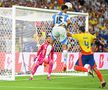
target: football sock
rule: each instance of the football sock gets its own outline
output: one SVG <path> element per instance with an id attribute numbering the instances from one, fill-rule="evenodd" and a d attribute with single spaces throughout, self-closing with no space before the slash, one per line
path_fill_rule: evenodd
<path id="1" fill-rule="evenodd" d="M 67 50 L 63 50 L 63 56 L 65 65 L 67 63 L 67 59 L 68 53 L 67 55 Z"/>
<path id="2" fill-rule="evenodd" d="M 75 70 L 77 71 L 88 72 L 88 69 L 85 68 L 81 66 L 75 66 Z"/>
<path id="3" fill-rule="evenodd" d="M 51 62 L 53 61 L 49 62 L 49 65 L 48 76 L 50 76 L 52 71 L 53 66 L 53 62 Z"/>
<path id="4" fill-rule="evenodd" d="M 96 73 L 98 77 L 101 82 L 103 81 L 103 79 L 102 75 L 99 70 L 96 70 L 95 73 Z"/>

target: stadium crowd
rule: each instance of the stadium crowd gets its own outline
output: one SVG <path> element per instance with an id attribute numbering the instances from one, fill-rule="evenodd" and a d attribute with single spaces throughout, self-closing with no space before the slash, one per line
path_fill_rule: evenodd
<path id="1" fill-rule="evenodd" d="M 72 3 L 72 7 L 71 11 L 76 12 L 85 12 L 89 13 L 89 29 L 90 33 L 95 34 L 96 32 L 98 39 L 97 41 L 96 39 L 95 48 L 96 46 L 95 51 L 98 52 L 108 52 L 108 0 L 0 0 L 0 7 L 12 7 L 12 5 L 27 6 L 29 7 L 44 8 L 58 10 L 60 10 L 60 6 L 66 2 L 70 2 Z"/>

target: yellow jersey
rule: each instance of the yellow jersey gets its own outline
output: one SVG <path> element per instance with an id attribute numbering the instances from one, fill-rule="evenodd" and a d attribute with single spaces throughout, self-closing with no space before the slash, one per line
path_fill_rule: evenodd
<path id="1" fill-rule="evenodd" d="M 91 45 L 93 41 L 96 37 L 95 36 L 90 34 L 91 33 L 82 33 L 78 34 L 72 34 L 72 37 L 78 40 L 79 44 L 81 48 L 82 53 L 85 54 L 92 54 L 92 46 Z"/>

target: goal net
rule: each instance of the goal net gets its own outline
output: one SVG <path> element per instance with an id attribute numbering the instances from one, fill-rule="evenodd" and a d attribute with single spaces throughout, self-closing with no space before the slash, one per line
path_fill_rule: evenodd
<path id="1" fill-rule="evenodd" d="M 45 40 L 46 35 L 51 32 L 52 28 L 52 16 L 54 13 L 58 13 L 60 11 L 54 10 L 42 9 L 34 8 L 19 6 L 14 6 L 10 9 L 0 9 L 1 10 L 3 10 L 2 15 L 0 11 L 0 26 L 3 28 L 0 28 L 0 40 L 1 38 L 0 45 L 0 61 L 2 65 L 0 65 L 0 79 L 4 79 L 5 76 L 8 81 L 8 78 L 15 79 L 15 74 L 20 75 L 26 74 L 30 74 L 32 67 L 33 69 L 34 63 L 34 58 L 36 55 L 37 50 L 38 52 L 39 47 Z M 77 40 L 76 40 L 72 38 L 68 38 L 68 45 L 67 43 L 68 49 L 68 54 L 67 71 L 65 72 L 63 72 L 63 61 L 62 52 L 61 43 L 57 40 L 54 45 L 55 47 L 54 61 L 53 72 L 52 74 L 57 75 L 71 75 L 86 76 L 87 74 L 88 73 L 83 73 L 75 72 L 73 68 L 77 59 L 78 59 L 80 48 L 78 44 Z M 86 30 L 88 30 L 88 14 L 86 13 L 80 13 L 72 12 L 68 12 L 69 15 L 72 23 L 68 28 L 71 32 L 72 33 L 79 33 L 79 27 L 81 26 L 85 26 Z M 43 65 L 39 67 L 37 71 L 37 74 L 46 74 L 48 67 L 44 67 Z"/>
<path id="2" fill-rule="evenodd" d="M 14 51 L 15 53 L 15 48 L 14 45 L 15 47 L 15 42 L 14 38 L 15 39 L 13 35 L 14 35 L 12 29 L 12 8 L 0 8 L 0 80 L 14 80 L 15 78 L 15 58 Z"/>

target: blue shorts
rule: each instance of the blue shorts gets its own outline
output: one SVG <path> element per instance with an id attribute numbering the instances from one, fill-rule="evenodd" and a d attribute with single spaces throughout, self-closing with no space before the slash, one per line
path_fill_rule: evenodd
<path id="1" fill-rule="evenodd" d="M 96 65 L 93 54 L 89 54 L 91 55 L 82 55 L 77 61 L 75 65 L 82 66 L 86 65 L 84 64 L 88 64 L 92 67 L 90 68 L 96 67 Z"/>

